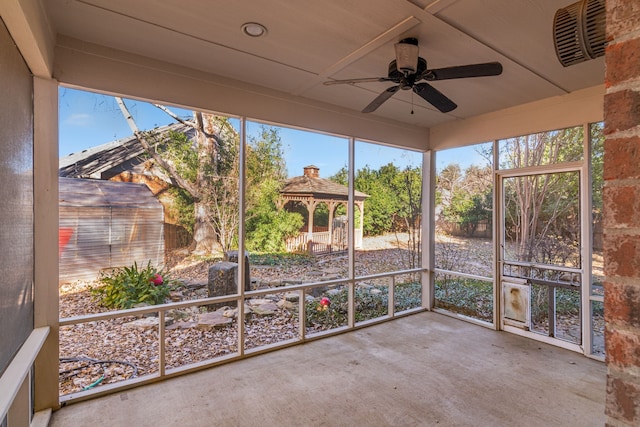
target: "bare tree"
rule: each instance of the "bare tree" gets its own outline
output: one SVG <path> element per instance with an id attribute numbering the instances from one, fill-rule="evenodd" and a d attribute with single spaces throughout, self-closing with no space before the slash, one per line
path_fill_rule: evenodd
<path id="1" fill-rule="evenodd" d="M 567 222 L 567 218 L 576 218 L 578 214 L 576 200 L 578 192 L 577 175 L 570 173 L 548 173 L 544 174 L 533 174 L 507 179 L 505 188 L 506 196 L 506 216 L 507 234 L 516 244 L 516 258 L 521 261 L 532 261 L 541 256 L 551 257 L 557 254 L 566 260 L 568 256 L 564 247 L 554 246 L 552 241 L 557 237 L 562 237 L 567 240 L 577 241 L 579 231 Z M 505 151 L 508 155 L 507 166 L 513 168 L 557 163 L 569 160 L 576 160 L 571 156 L 579 156 L 581 152 L 581 129 L 565 129 L 559 131 L 539 133 L 512 139 Z M 571 235 L 558 236 L 559 230 L 564 230 Z M 546 259 L 545 261 L 564 261 L 562 260 Z M 560 249 L 565 250 L 562 255 Z"/>

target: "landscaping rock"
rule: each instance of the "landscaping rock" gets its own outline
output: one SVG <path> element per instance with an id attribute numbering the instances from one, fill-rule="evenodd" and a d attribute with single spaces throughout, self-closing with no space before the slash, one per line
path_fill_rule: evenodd
<path id="1" fill-rule="evenodd" d="M 177 291 L 170 291 L 169 298 L 171 301 L 175 302 L 182 301 L 184 298 L 184 296 L 181 292 Z"/>
<path id="2" fill-rule="evenodd" d="M 237 280 L 237 264 L 232 262 L 223 261 L 214 264 L 209 268 L 208 279 L 208 297 L 231 295 L 238 293 Z M 232 303 L 216 303 L 209 306 L 212 311 L 225 305 L 232 305 Z"/>
<path id="3" fill-rule="evenodd" d="M 270 299 L 262 298 L 264 299 L 252 299 L 248 300 L 248 304 L 251 306 L 256 306 L 268 304 L 274 302 Z"/>
<path id="4" fill-rule="evenodd" d="M 133 321 L 129 322 L 123 324 L 124 327 L 131 327 L 143 330 L 147 330 L 152 329 L 157 327 L 159 323 L 158 317 L 142 317 L 144 318 L 137 319 Z M 170 317 L 165 317 L 165 326 L 171 325 L 174 321 L 174 319 Z"/>
<path id="5" fill-rule="evenodd" d="M 238 309 L 236 308 L 225 307 L 226 309 L 222 312 L 222 316 L 234 319 L 238 317 Z M 245 304 L 244 307 L 244 313 L 245 317 L 246 317 L 252 314 L 253 310 L 249 305 Z"/>
<path id="6" fill-rule="evenodd" d="M 300 294 L 299 292 L 295 291 L 291 292 L 287 292 L 285 295 L 285 299 L 288 301 L 292 302 L 296 302 L 299 300 Z"/>
<path id="7" fill-rule="evenodd" d="M 245 250 L 244 261 L 245 276 L 244 279 L 244 291 L 251 291 L 250 263 L 249 265 L 249 252 Z M 229 262 L 239 264 L 238 255 L 238 250 L 234 250 L 225 252 L 223 260 Z"/>
<path id="8" fill-rule="evenodd" d="M 232 323 L 232 318 L 224 317 L 221 313 L 216 312 L 204 313 L 199 316 L 196 328 L 203 330 L 210 330 L 223 327 L 228 324 Z"/>
<path id="9" fill-rule="evenodd" d="M 277 311 L 278 309 L 277 305 L 271 302 L 267 303 L 252 307 L 253 312 L 258 315 L 261 316 L 270 316 L 274 315 Z"/>
<path id="10" fill-rule="evenodd" d="M 178 321 L 166 327 L 167 332 L 168 331 L 178 329 L 188 329 L 193 328 L 197 326 L 197 322 L 192 322 Z"/>
<path id="11" fill-rule="evenodd" d="M 333 289 L 329 289 L 326 293 L 330 296 L 334 296 L 339 294 L 343 292 L 342 288 L 331 288 Z"/>
<path id="12" fill-rule="evenodd" d="M 285 299 L 281 299 L 283 300 L 278 301 L 277 306 L 282 309 L 290 310 L 294 308 L 295 306 L 296 305 L 292 302 Z"/>

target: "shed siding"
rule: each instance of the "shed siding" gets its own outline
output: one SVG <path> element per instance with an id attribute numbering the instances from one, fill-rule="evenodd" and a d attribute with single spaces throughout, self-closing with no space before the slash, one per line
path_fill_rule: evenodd
<path id="1" fill-rule="evenodd" d="M 60 282 L 67 282 L 77 280 L 91 280 L 97 278 L 102 270 L 114 267 L 129 266 L 135 262 L 140 266 L 144 266 L 149 262 L 157 266 L 163 265 L 164 258 L 163 207 L 145 185 L 130 183 L 116 183 L 103 181 L 67 178 L 60 178 L 60 195 L 59 220 L 60 236 L 71 235 L 65 243 L 61 236 L 60 257 Z"/>

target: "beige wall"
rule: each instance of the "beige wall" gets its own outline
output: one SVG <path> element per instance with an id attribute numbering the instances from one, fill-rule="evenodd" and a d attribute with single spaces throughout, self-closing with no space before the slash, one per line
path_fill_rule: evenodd
<path id="1" fill-rule="evenodd" d="M 321 131 L 420 150 L 450 148 L 546 130 L 550 130 L 603 120 L 603 107 L 604 85 L 599 86 L 498 111 L 467 119 L 450 122 L 428 129 L 403 124 L 336 108 L 320 103 L 293 97 L 264 88 L 251 87 L 244 83 L 231 81 L 197 71 L 63 37 L 57 46 L 54 75 L 62 83 L 72 86 L 166 103 L 234 115 Z"/>
<path id="2" fill-rule="evenodd" d="M 45 12 L 41 9 L 41 3 L 37 0 L 1 0 L 0 5 L 0 14 L 14 40 L 33 75 L 46 78 L 51 76 L 54 55 L 55 35 L 47 20 Z"/>
<path id="3" fill-rule="evenodd" d="M 603 102 L 605 91 L 604 84 L 565 95 L 546 99 L 466 119 L 447 123 L 431 128 L 430 133 L 430 149 L 438 150 L 492 141 L 498 139 L 523 135 L 542 131 L 559 129 L 582 124 L 588 122 L 598 122 L 603 120 Z"/>

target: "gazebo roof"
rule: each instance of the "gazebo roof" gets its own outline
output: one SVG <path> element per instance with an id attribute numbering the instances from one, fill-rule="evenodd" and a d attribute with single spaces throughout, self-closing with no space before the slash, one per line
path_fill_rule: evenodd
<path id="1" fill-rule="evenodd" d="M 304 167 L 304 175 L 287 179 L 280 193 L 285 197 L 309 197 L 318 200 L 324 199 L 339 200 L 348 200 L 348 187 L 327 179 L 319 178 L 319 168 L 313 165 Z M 356 200 L 364 200 L 369 195 L 355 190 L 354 195 Z"/>

